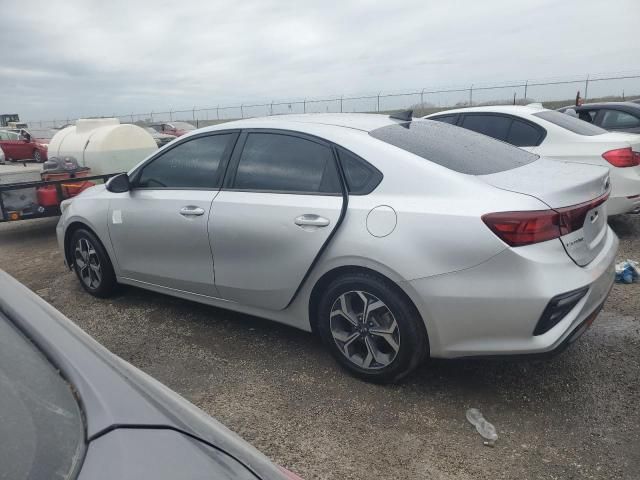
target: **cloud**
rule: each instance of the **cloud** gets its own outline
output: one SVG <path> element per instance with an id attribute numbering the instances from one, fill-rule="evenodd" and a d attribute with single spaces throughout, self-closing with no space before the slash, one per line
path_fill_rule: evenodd
<path id="1" fill-rule="evenodd" d="M 357 0 L 280 2 L 275 0 L 215 1 L 109 1 L 76 1 L 54 2 L 44 0 L 21 3 L 18 7 L 4 10 L 0 62 L 0 102 L 5 110 L 19 112 L 23 118 L 40 119 L 182 108 L 368 92 L 395 91 L 441 85 L 445 86 L 634 69 L 640 56 L 640 44 L 635 40 L 640 4 L 635 0 L 619 0 L 616 4 L 583 0 L 514 2 L 510 0 L 373 2 Z M 600 27 L 615 24 L 615 30 Z"/>

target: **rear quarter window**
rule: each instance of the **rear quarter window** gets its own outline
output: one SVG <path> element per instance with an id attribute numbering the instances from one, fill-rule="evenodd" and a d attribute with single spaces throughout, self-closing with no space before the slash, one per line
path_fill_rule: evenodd
<path id="1" fill-rule="evenodd" d="M 374 130 L 369 133 L 372 137 L 390 144 L 454 171 L 465 174 L 476 175 L 485 175 L 517 168 L 537 160 L 538 156 L 505 143 L 475 132 L 436 121 L 423 120 L 391 125 Z"/>

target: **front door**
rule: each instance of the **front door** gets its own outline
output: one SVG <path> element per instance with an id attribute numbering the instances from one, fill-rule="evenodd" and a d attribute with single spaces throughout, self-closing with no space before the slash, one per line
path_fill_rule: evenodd
<path id="1" fill-rule="evenodd" d="M 247 132 L 241 136 L 229 168 L 228 178 L 223 189 L 214 200 L 209 223 L 210 237 L 214 254 L 216 287 L 221 297 L 244 304 L 277 310 L 285 308 L 293 297 L 312 264 L 338 224 L 340 218 L 343 201 L 339 177 L 333 152 L 330 146 L 315 139 L 279 131 L 258 131 Z"/>
<path id="2" fill-rule="evenodd" d="M 108 217 L 110 236 L 122 277 L 173 289 L 209 296 L 216 296 L 214 281 L 213 260 L 207 228 L 212 202 L 219 190 L 222 173 L 236 137 L 236 132 L 192 137 L 161 153 L 132 174 L 132 191 L 120 194 L 113 194 Z"/>

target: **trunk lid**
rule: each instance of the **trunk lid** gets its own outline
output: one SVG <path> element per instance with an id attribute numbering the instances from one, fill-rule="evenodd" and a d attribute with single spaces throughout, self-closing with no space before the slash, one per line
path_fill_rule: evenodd
<path id="1" fill-rule="evenodd" d="M 561 236 L 560 239 L 568 255 L 580 266 L 584 266 L 591 262 L 603 248 L 606 239 L 607 223 L 606 203 L 593 200 L 603 198 L 610 190 L 608 168 L 591 165 L 563 162 L 541 158 L 536 161 L 521 167 L 493 174 L 476 177 L 497 188 L 535 197 L 566 218 L 572 219 L 573 225 L 569 232 Z M 580 225 L 574 225 L 577 220 Z"/>
<path id="2" fill-rule="evenodd" d="M 631 133 L 619 132 L 608 132 L 608 133 L 600 135 L 593 137 L 595 139 L 602 142 L 621 143 L 626 143 L 631 146 L 632 150 L 636 152 L 640 152 L 640 135 Z"/>

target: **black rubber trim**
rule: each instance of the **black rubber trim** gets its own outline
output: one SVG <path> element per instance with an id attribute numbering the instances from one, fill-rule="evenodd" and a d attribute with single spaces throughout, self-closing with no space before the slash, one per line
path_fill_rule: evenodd
<path id="1" fill-rule="evenodd" d="M 332 153 L 339 173 L 342 189 L 343 202 L 340 215 L 334 228 L 325 241 L 319 250 L 302 279 L 299 285 L 295 291 L 292 297 L 283 309 L 288 308 L 295 299 L 316 265 L 320 257 L 324 252 L 342 224 L 348 208 L 349 195 L 345 175 L 337 151 L 336 146 L 332 144 L 331 147 Z"/>

